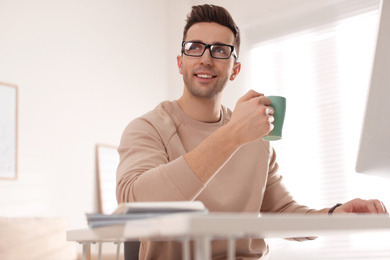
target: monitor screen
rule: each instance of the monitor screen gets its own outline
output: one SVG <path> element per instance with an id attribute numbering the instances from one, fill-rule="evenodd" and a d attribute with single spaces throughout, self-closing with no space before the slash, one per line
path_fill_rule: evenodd
<path id="1" fill-rule="evenodd" d="M 380 21 L 379 26 L 373 66 L 369 90 L 360 141 L 356 165 L 356 171 L 360 173 L 369 173 L 390 176 L 390 0 L 382 0 L 381 5 Z"/>

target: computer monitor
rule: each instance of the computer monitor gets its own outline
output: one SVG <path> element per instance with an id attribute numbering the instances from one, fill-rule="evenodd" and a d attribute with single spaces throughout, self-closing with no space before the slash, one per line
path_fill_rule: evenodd
<path id="1" fill-rule="evenodd" d="M 367 173 L 379 175 L 384 175 L 390 177 L 390 0 L 381 0 L 380 18 L 373 66 L 365 113 L 356 164 L 356 171 L 360 173 Z"/>

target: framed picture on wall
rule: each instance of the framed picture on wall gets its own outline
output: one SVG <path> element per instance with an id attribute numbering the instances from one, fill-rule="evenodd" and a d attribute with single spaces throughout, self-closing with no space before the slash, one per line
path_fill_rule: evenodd
<path id="1" fill-rule="evenodd" d="M 117 147 L 112 145 L 96 144 L 97 168 L 98 186 L 99 198 L 98 196 L 99 204 L 99 209 L 100 213 L 107 214 L 111 214 L 118 206 L 116 198 L 116 170 L 118 166 L 119 162 L 119 155 L 117 151 Z"/>
<path id="2" fill-rule="evenodd" d="M 0 82 L 0 179 L 17 179 L 17 135 L 18 117 L 17 119 L 18 111 L 18 90 L 17 86 Z"/>

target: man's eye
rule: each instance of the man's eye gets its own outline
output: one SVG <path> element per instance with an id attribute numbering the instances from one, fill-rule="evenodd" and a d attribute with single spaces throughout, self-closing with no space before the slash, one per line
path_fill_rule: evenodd
<path id="1" fill-rule="evenodd" d="M 200 49 L 199 45 L 191 44 L 193 45 L 190 45 L 189 49 L 191 50 L 195 50 Z"/>
<path id="2" fill-rule="evenodd" d="M 188 50 L 198 50 L 202 49 L 202 45 L 200 44 L 194 43 L 190 43 L 192 44 L 188 44 L 187 49 Z"/>
<path id="3" fill-rule="evenodd" d="M 217 46 L 212 50 L 216 53 L 222 54 L 226 54 L 227 52 L 226 48 L 223 46 Z"/>

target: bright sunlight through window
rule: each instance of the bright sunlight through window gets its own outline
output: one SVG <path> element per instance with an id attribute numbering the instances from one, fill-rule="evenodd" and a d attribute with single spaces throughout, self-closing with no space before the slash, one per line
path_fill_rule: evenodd
<path id="1" fill-rule="evenodd" d="M 375 188 L 370 190 L 369 187 L 385 187 L 390 185 L 389 180 L 377 179 L 359 174 L 354 171 L 373 58 L 378 22 L 378 11 L 372 11 L 347 18 L 340 21 L 263 42 L 253 47 L 250 54 L 251 60 L 251 88 L 267 95 L 284 95 L 287 99 L 287 110 L 282 140 L 271 142 L 275 149 L 281 172 L 290 191 L 298 202 L 314 208 L 323 208 L 358 197 L 367 198 L 380 198 L 386 202 L 383 194 L 376 194 Z M 352 259 L 356 255 L 363 256 L 368 252 L 377 250 L 378 241 L 353 236 L 348 241 L 323 238 L 312 242 L 298 243 L 278 241 L 271 244 L 272 259 L 339 259 L 337 256 L 344 255 L 340 259 Z M 388 245 L 386 254 L 374 259 L 389 259 L 390 253 Z M 325 252 L 320 254 L 319 247 Z M 302 246 L 307 251 L 301 251 Z"/>

